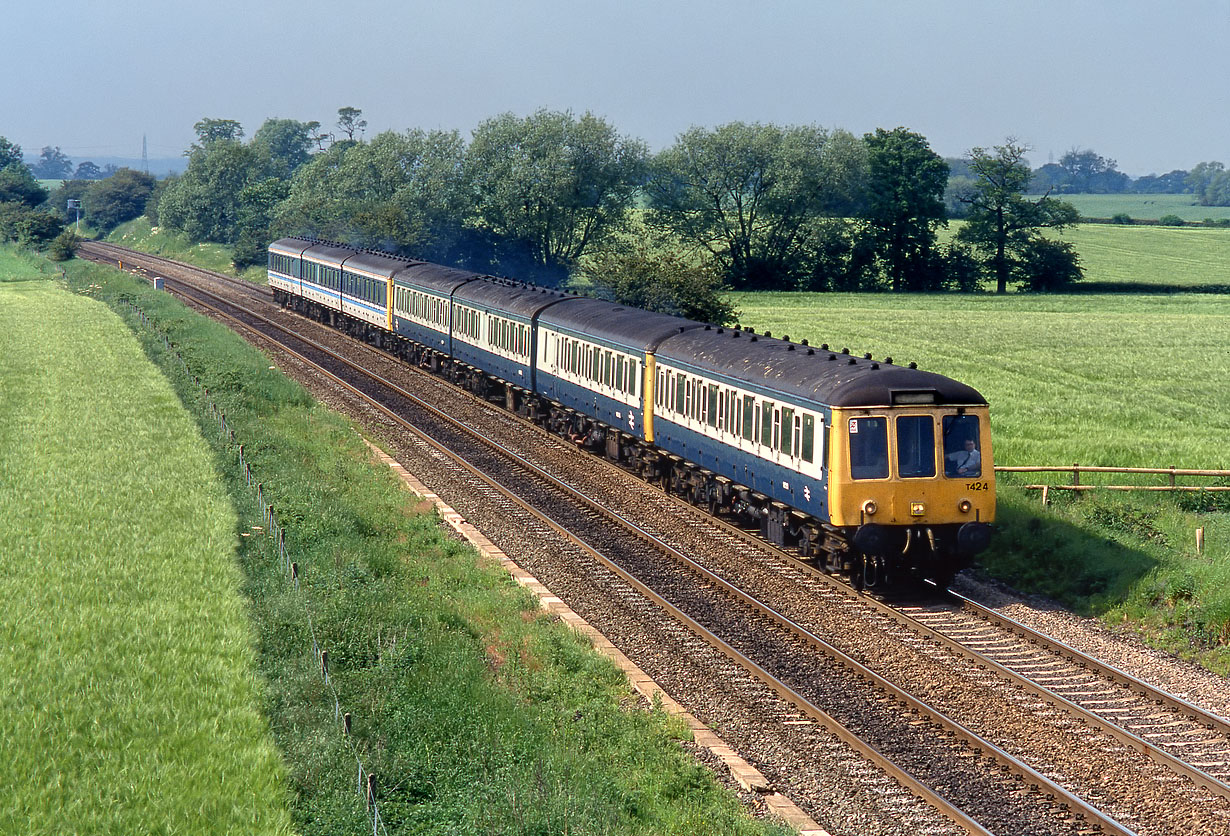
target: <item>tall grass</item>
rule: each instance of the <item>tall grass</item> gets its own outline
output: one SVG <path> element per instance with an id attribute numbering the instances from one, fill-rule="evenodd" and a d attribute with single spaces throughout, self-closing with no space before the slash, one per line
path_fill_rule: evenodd
<path id="1" fill-rule="evenodd" d="M 314 657 L 306 620 L 309 611 L 343 710 L 353 714 L 353 741 L 366 768 L 375 773 L 382 820 L 390 833 L 519 834 L 661 834 L 782 832 L 770 824 L 753 821 L 678 744 L 687 730 L 659 714 L 636 710 L 623 675 L 567 629 L 541 613 L 534 601 L 495 567 L 479 565 L 474 552 L 441 534 L 435 515 L 413 511 L 414 504 L 385 468 L 377 467 L 349 422 L 316 404 L 230 331 L 111 271 L 75 264 L 69 271 L 75 287 L 97 284 L 106 299 L 136 298 L 162 326 L 223 409 L 287 531 L 288 544 L 302 577 L 296 592 L 264 549 L 250 540 L 240 553 L 258 637 L 260 669 L 269 682 L 270 721 L 291 773 L 296 828 L 303 834 L 353 832 L 372 827 L 356 789 L 356 767 Z M 149 340 L 147 350 L 157 359 L 162 343 Z"/>
<path id="2" fill-rule="evenodd" d="M 106 307 L 47 281 L 0 282 L 0 557 L 0 633 L 4 638 L 0 695 L 0 833 L 228 833 L 281 834 L 291 832 L 287 779 L 261 707 L 264 692 L 255 676 L 254 638 L 239 591 L 241 576 L 236 562 L 237 518 L 196 429 L 163 377 L 149 364 L 133 336 Z M 28 260 L 0 257 L 0 276 L 29 278 Z"/>

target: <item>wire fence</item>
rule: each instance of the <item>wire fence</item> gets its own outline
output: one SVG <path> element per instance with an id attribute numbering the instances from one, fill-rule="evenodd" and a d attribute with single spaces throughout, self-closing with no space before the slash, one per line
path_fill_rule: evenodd
<path id="1" fill-rule="evenodd" d="M 236 456 L 239 472 L 261 513 L 262 529 L 271 543 L 282 572 L 296 592 L 300 592 L 301 568 L 291 557 L 286 545 L 286 528 L 279 523 L 272 504 L 266 501 L 263 483 L 258 481 L 232 426 L 200 380 L 193 372 L 168 336 L 145 311 L 130 302 L 125 302 L 149 333 L 161 342 L 171 363 L 196 390 L 200 407 L 207 418 L 217 428 L 225 448 Z M 343 711 L 338 693 L 330 676 L 327 650 L 322 648 L 317 636 L 308 597 L 301 596 L 312 647 L 312 653 L 324 682 L 334 702 L 334 720 L 339 726 L 357 766 L 356 791 L 365 801 L 367 812 L 371 819 L 373 836 L 388 836 L 376 797 L 376 777 L 363 763 L 352 736 L 352 714 Z"/>

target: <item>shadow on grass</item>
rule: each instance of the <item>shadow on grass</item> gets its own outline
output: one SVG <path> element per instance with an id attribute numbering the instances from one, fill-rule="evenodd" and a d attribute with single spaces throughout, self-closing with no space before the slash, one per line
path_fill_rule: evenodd
<path id="1" fill-rule="evenodd" d="M 989 550 L 980 557 L 977 568 L 982 572 L 1020 591 L 1047 597 L 1082 615 L 1097 616 L 1130 598 L 1133 586 L 1159 565 L 1159 560 L 1146 552 L 1099 535 L 1095 532 L 1043 511 L 1035 496 L 1002 496 L 997 514 L 996 533 Z M 1077 498 L 1059 498 L 1065 502 L 1081 501 Z"/>
<path id="2" fill-rule="evenodd" d="M 1230 294 L 1230 284 L 1178 285 L 1123 282 L 1089 282 L 1081 281 L 1064 287 L 1061 292 L 1067 294 L 1120 294 L 1143 295 L 1167 295 L 1191 293 L 1196 294 Z"/>

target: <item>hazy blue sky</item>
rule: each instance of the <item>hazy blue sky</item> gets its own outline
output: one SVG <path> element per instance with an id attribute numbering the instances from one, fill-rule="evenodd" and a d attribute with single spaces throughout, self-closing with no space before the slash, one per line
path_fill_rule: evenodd
<path id="1" fill-rule="evenodd" d="M 1035 166 L 1076 147 L 1092 148 L 1133 176 L 1182 168 L 1213 158 L 1230 164 L 1230 0 L 929 0 L 916 2 L 803 0 L 676 2 L 669 0 L 294 0 L 126 0 L 121 3 L 74 0 L 48 5 L 23 0 L 4 9 L 4 48 L 0 53 L 0 132 L 32 155 L 45 145 L 58 145 L 75 161 L 104 156 L 140 157 L 142 134 L 148 137 L 150 158 L 177 156 L 195 139 L 191 125 L 203 117 L 238 119 L 250 137 L 267 116 L 334 123 L 339 106 L 359 106 L 370 124 L 366 134 L 419 127 L 470 130 L 486 118 L 508 111 L 523 115 L 540 108 L 590 110 L 658 150 L 692 125 L 715 126 L 732 120 L 815 124 L 859 133 L 901 125 L 925 135 L 939 154 L 957 157 L 972 147 L 999 144 L 1010 135 L 1031 146 Z"/>

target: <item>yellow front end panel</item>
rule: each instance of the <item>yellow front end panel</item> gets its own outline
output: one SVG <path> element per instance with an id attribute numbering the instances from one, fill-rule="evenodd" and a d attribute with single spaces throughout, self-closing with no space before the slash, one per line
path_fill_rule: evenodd
<path id="1" fill-rule="evenodd" d="M 944 476 L 944 462 L 937 448 L 936 476 L 919 478 L 902 478 L 898 473 L 896 439 L 890 431 L 888 452 L 889 476 L 878 479 L 853 479 L 851 474 L 848 426 L 851 417 L 887 417 L 892 427 L 897 415 L 933 414 L 936 422 L 936 438 L 941 439 L 942 416 L 956 414 L 954 408 L 910 409 L 833 409 L 833 431 L 830 435 L 830 521 L 836 526 L 854 526 L 872 522 L 885 525 L 928 525 L 957 524 L 976 521 L 990 523 L 995 517 L 995 480 L 991 452 L 988 411 L 985 407 L 964 409 L 964 414 L 978 416 L 980 430 L 979 447 L 982 455 L 981 474 L 976 478 Z"/>

